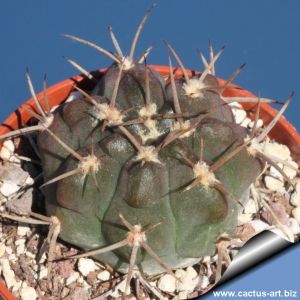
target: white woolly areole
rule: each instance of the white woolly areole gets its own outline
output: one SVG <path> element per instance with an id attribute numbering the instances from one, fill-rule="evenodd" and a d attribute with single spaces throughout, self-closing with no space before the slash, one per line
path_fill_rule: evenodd
<path id="1" fill-rule="evenodd" d="M 194 78 L 192 78 L 187 82 L 183 84 L 183 87 L 185 94 L 186 95 L 191 97 L 194 98 L 198 97 L 202 95 L 202 91 L 206 86 L 203 82 L 198 79 Z"/>
<path id="2" fill-rule="evenodd" d="M 150 118 L 152 115 L 156 114 L 157 110 L 157 107 L 155 103 L 150 103 L 152 104 L 149 104 L 141 108 L 139 112 L 139 116 L 142 117 Z"/>
<path id="3" fill-rule="evenodd" d="M 93 170 L 95 172 L 97 172 L 99 170 L 100 162 L 98 158 L 94 155 L 89 155 L 85 157 L 84 156 L 84 160 L 79 162 L 78 166 L 82 171 L 85 176 L 91 170 Z"/>
<path id="4" fill-rule="evenodd" d="M 123 70 L 128 70 L 134 67 L 134 61 L 128 56 L 124 57 L 122 59 Z"/>
<path id="5" fill-rule="evenodd" d="M 114 107 L 110 107 L 107 103 L 103 103 L 97 105 L 98 116 L 97 116 L 99 120 L 107 120 L 110 126 L 111 125 L 117 125 L 123 122 L 123 118 L 124 118 L 123 114 Z"/>
<path id="6" fill-rule="evenodd" d="M 158 154 L 155 147 L 153 146 L 143 146 L 141 147 L 142 151 L 140 151 L 136 157 L 136 160 L 139 161 L 139 160 L 143 161 L 161 163 L 158 158 Z"/>
<path id="7" fill-rule="evenodd" d="M 143 143 L 147 142 L 150 139 L 157 139 L 160 135 L 161 137 L 162 133 L 158 131 L 156 127 L 157 121 L 149 119 L 148 119 L 142 124 L 146 125 L 144 126 L 150 131 L 146 132 L 142 128 L 138 127 L 138 133 L 141 138 Z"/>
<path id="8" fill-rule="evenodd" d="M 178 131 L 187 129 L 191 127 L 191 124 L 189 120 L 187 120 L 181 123 L 179 122 L 178 121 L 173 124 L 172 125 L 171 131 Z M 180 140 L 182 138 L 188 137 L 194 132 L 196 128 L 194 128 L 189 130 L 183 134 L 179 136 Z"/>
<path id="9" fill-rule="evenodd" d="M 151 104 L 145 106 L 141 108 L 139 112 L 139 116 L 142 118 L 146 118 L 146 119 L 143 124 L 150 131 L 144 134 L 143 130 L 139 130 L 139 134 L 142 139 L 143 143 L 150 139 L 155 139 L 161 135 L 161 133 L 157 130 L 156 126 L 157 122 L 156 121 L 151 119 L 152 115 L 156 114 L 157 110 L 157 107 L 155 103 L 151 103 Z"/>
<path id="10" fill-rule="evenodd" d="M 142 229 L 141 225 L 134 225 L 133 227 L 133 231 L 128 232 L 127 237 L 128 242 L 131 247 L 136 246 L 140 247 L 140 246 L 142 242 L 146 242 L 146 237 L 145 232 L 142 231 Z"/>
<path id="11" fill-rule="evenodd" d="M 43 119 L 43 120 L 39 122 L 41 125 L 45 127 L 45 129 L 50 127 L 50 126 L 52 123 L 54 119 L 54 115 L 52 114 L 50 114 L 44 118 Z"/>
<path id="12" fill-rule="evenodd" d="M 211 172 L 209 167 L 205 162 L 201 161 L 199 161 L 193 166 L 193 170 L 195 178 L 199 179 L 201 183 L 202 184 L 207 187 L 211 186 L 218 181 L 215 176 L 213 172 L 212 171 Z"/>

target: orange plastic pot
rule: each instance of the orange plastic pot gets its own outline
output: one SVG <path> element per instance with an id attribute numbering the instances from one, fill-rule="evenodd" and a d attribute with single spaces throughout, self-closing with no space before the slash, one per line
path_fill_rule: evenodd
<path id="1" fill-rule="evenodd" d="M 292 125 L 282 116 L 279 121 L 268 135 L 273 139 L 280 143 L 288 146 L 295 161 L 300 165 L 300 136 Z M 47 94 L 49 101 L 50 107 L 58 105 L 65 101 L 70 94 L 74 89 L 74 85 L 80 84 L 84 88 L 92 88 L 91 83 L 82 76 L 80 74 L 69 79 L 67 79 L 52 86 L 47 89 Z M 23 127 L 31 117 L 23 108 L 38 110 L 32 98 L 30 98 L 13 113 L 8 117 L 0 127 L 0 135 L 4 134 L 10 131 Z M 223 96 L 238 97 L 258 97 L 250 92 L 236 85 L 230 84 L 223 92 Z M 274 118 L 277 113 L 278 112 L 269 105 L 262 102 L 260 112 L 260 118 L 267 124 Z M 15 299 L 14 297 L 0 281 L 0 300 L 1 296 L 6 300 L 11 300 Z M 245 110 L 247 110 L 250 118 L 254 118 L 256 105 L 252 103 L 242 103 Z M 165 66 L 151 66 L 149 67 L 159 72 L 163 76 L 169 76 L 169 67 Z M 100 70 L 93 72 L 94 77 L 99 78 L 106 69 L 100 69 Z M 37 96 L 43 106 L 43 93 L 39 93 Z M 188 70 L 188 74 L 191 76 L 199 73 L 199 72 Z M 183 75 L 179 69 L 176 73 L 177 78 Z M 222 79 L 218 79 L 220 84 L 224 84 L 226 82 Z"/>

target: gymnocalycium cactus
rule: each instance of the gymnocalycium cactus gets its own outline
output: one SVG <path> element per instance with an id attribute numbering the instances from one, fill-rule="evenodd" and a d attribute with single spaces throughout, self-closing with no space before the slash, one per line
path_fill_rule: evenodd
<path id="1" fill-rule="evenodd" d="M 202 56 L 205 67 L 204 72 L 190 77 L 173 48 L 166 42 L 167 47 L 178 63 L 183 75 L 179 79 L 169 57 L 170 76 L 164 79 L 159 73 L 147 66 L 146 61 L 150 48 L 138 59 L 134 59 L 135 47 L 142 28 L 150 13 L 150 9 L 142 21 L 134 38 L 129 56 L 124 55 L 110 27 L 109 31 L 116 50 L 116 55 L 98 46 L 74 36 L 65 35 L 73 40 L 89 45 L 112 58 L 114 62 L 98 80 L 71 60 L 67 60 L 96 84 L 92 91 L 85 91 L 74 85 L 84 98 L 62 104 L 53 112 L 42 108 L 35 94 L 31 80 L 27 72 L 27 81 L 41 115 L 30 112 L 38 120 L 38 124 L 0 137 L 0 140 L 15 135 L 39 131 L 37 140 L 45 183 L 43 189 L 45 195 L 47 212 L 54 225 L 48 236 L 55 240 L 58 234 L 64 240 L 90 252 L 85 253 L 109 264 L 116 269 L 125 272 L 129 267 L 127 285 L 131 277 L 133 268 L 137 267 L 147 274 L 154 274 L 194 264 L 204 256 L 214 254 L 216 241 L 223 233 L 232 234 L 237 226 L 237 216 L 249 187 L 261 172 L 264 160 L 273 163 L 262 153 L 260 144 L 285 110 L 289 102 L 284 105 L 276 118 L 261 132 L 254 128 L 251 132 L 235 123 L 229 102 L 239 100 L 223 97 L 222 93 L 239 72 L 240 67 L 225 84 L 220 85 L 214 73 L 214 65 L 223 49 L 215 55 L 210 45 L 210 63 Z M 264 99 L 246 99 L 258 103 Z"/>
<path id="2" fill-rule="evenodd" d="M 222 88 L 215 77 L 211 74 L 211 70 L 221 51 L 215 56 L 201 75 L 189 77 L 183 67 L 184 77 L 175 80 L 170 59 L 170 79 L 166 80 L 159 74 L 144 63 L 144 57 L 138 60 L 133 58 L 136 41 L 141 28 L 146 20 L 148 13 L 139 28 L 129 56 L 124 56 L 110 29 L 118 53 L 114 55 L 98 47 L 115 61 L 103 75 L 89 95 L 82 90 L 85 100 L 78 99 L 63 105 L 54 113 L 50 126 L 39 134 L 38 142 L 46 184 L 45 190 L 47 213 L 58 217 L 61 223 L 60 237 L 67 242 L 89 250 L 113 246 L 112 251 L 93 255 L 94 257 L 109 264 L 115 268 L 123 271 L 127 268 L 133 249 L 136 253 L 136 263 L 147 275 L 162 272 L 164 266 L 173 269 L 194 264 L 203 256 L 214 254 L 216 239 L 224 232 L 232 233 L 237 224 L 237 215 L 242 197 L 261 170 L 261 163 L 244 148 L 227 160 L 228 155 L 244 143 L 248 131 L 235 123 L 231 110 L 221 96 Z M 54 135 L 69 147 L 53 142 Z M 167 45 L 181 66 L 180 60 L 171 46 Z M 67 35 L 71 39 L 82 42 L 86 41 Z"/>

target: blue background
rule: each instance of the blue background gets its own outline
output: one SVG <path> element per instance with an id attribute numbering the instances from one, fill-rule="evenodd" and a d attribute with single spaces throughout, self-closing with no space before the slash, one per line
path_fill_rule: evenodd
<path id="1" fill-rule="evenodd" d="M 284 101 L 291 91 L 295 91 L 295 98 L 285 115 L 300 131 L 300 121 L 298 112 L 300 107 L 299 61 L 300 49 L 300 0 L 203 0 L 167 1 L 157 0 L 157 6 L 144 29 L 136 51 L 137 56 L 151 44 L 154 48 L 148 60 L 149 64 L 167 65 L 167 51 L 161 40 L 166 39 L 177 50 L 187 68 L 202 70 L 202 66 L 196 52 L 198 47 L 207 55 L 207 40 L 211 39 L 216 50 L 226 44 L 226 49 L 216 67 L 218 77 L 227 78 L 241 63 L 247 63 L 246 67 L 237 79 L 235 83 L 259 95 Z M 1 0 L 0 21 L 1 42 L 0 47 L 0 123 L 16 108 L 30 96 L 24 76 L 26 66 L 30 66 L 30 73 L 37 91 L 41 90 L 44 73 L 48 73 L 48 86 L 78 73 L 61 56 L 68 56 L 90 70 L 110 65 L 110 60 L 94 50 L 61 37 L 61 33 L 69 33 L 95 42 L 109 50 L 113 49 L 107 31 L 107 26 L 111 24 L 124 52 L 130 51 L 130 44 L 138 24 L 152 1 L 122 0 L 99 1 L 93 0 L 84 1 L 66 0 L 40 1 L 42 0 L 11 1 Z M 299 285 L 292 274 L 292 270 L 299 268 L 300 247 L 295 247 L 293 251 L 227 285 L 225 289 L 252 289 L 266 287 L 277 289 L 281 283 L 282 288 L 295 288 Z"/>

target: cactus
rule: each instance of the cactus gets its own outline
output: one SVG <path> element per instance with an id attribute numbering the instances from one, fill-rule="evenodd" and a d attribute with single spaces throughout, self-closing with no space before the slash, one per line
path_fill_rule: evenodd
<path id="1" fill-rule="evenodd" d="M 47 213 L 55 222 L 56 229 L 49 234 L 56 239 L 58 233 L 63 240 L 88 251 L 85 255 L 90 255 L 122 272 L 129 272 L 129 281 L 135 266 L 147 274 L 154 274 L 195 264 L 204 256 L 214 254 L 216 242 L 221 235 L 234 233 L 237 225 L 237 216 L 247 196 L 248 189 L 262 170 L 263 162 L 268 159 L 260 152 L 259 144 L 277 121 L 287 106 L 288 102 L 283 107 L 274 121 L 261 133 L 256 132 L 255 125 L 252 132 L 235 123 L 229 102 L 238 100 L 225 97 L 221 94 L 239 72 L 240 67 L 225 84 L 220 85 L 214 73 L 214 65 L 224 49 L 215 55 L 210 44 L 210 63 L 201 55 L 205 68 L 204 73 L 190 76 L 172 46 L 166 43 L 169 51 L 175 58 L 184 76 L 177 76 L 169 56 L 170 77 L 164 79 L 159 73 L 147 66 L 146 59 L 150 48 L 139 59 L 134 59 L 135 47 L 141 31 L 150 13 L 150 9 L 142 21 L 134 38 L 129 56 L 124 56 L 111 28 L 109 32 L 116 50 L 116 55 L 96 45 L 71 35 L 64 35 L 68 38 L 89 45 L 113 59 L 113 63 L 98 80 L 69 58 L 70 63 L 80 69 L 87 77 L 96 82 L 91 92 L 75 87 L 85 98 L 62 104 L 53 113 L 42 108 L 36 96 L 28 72 L 27 78 L 31 92 L 41 114 L 30 112 L 39 121 L 38 125 L 18 131 L 14 134 L 25 134 L 38 131 L 37 143 L 41 159 L 45 183 L 43 187 Z M 264 99 L 246 99 L 258 103 Z M 15 135 L 11 134 L 0 139 Z"/>
<path id="2" fill-rule="evenodd" d="M 97 254 L 93 256 L 121 271 L 126 270 L 131 256 L 131 249 L 135 244 L 130 241 L 130 233 L 137 231 L 140 235 L 142 250 L 136 253 L 135 264 L 140 266 L 147 275 L 161 272 L 164 265 L 171 269 L 187 266 L 198 261 L 202 256 L 214 254 L 216 239 L 224 232 L 232 233 L 237 225 L 237 216 L 243 195 L 262 169 L 260 161 L 243 149 L 227 161 L 223 159 L 242 144 L 247 135 L 246 129 L 236 124 L 230 108 L 221 96 L 222 89 L 214 75 L 209 72 L 222 51 L 215 55 L 203 74 L 189 77 L 183 66 L 184 77 L 175 79 L 170 59 L 170 79 L 166 80 L 143 62 L 133 59 L 136 38 L 129 56 L 123 56 L 120 47 L 116 47 L 118 54 L 111 55 L 114 61 L 89 94 L 83 91 L 86 101 L 76 100 L 62 106 L 55 112 L 51 125 L 37 137 L 46 184 L 45 191 L 47 211 L 49 215 L 56 215 L 61 223 L 60 237 L 64 240 L 87 250 L 112 246 L 121 246 L 110 252 Z M 59 143 L 53 143 L 53 134 L 76 152 L 72 153 Z M 181 66 L 181 61 L 172 46 L 166 44 Z M 73 40 L 84 41 L 73 36 L 65 35 Z M 146 226 L 155 226 L 149 233 Z"/>

